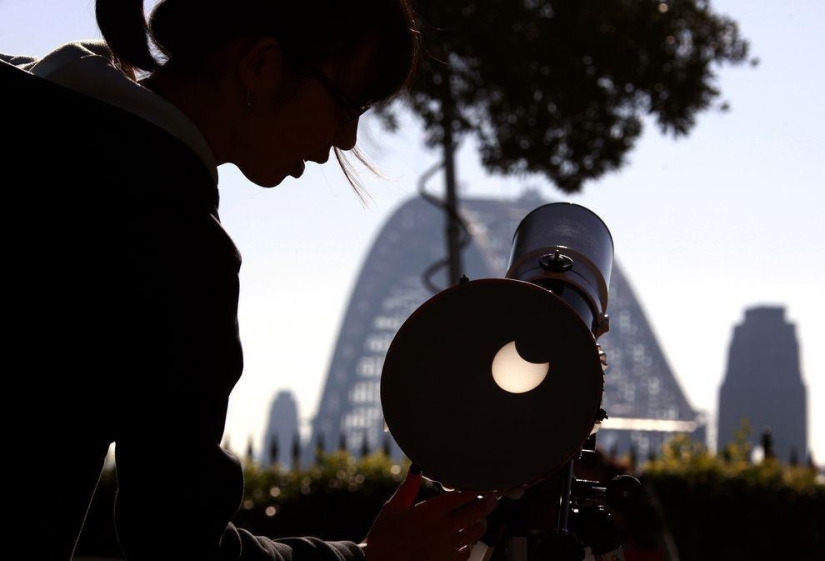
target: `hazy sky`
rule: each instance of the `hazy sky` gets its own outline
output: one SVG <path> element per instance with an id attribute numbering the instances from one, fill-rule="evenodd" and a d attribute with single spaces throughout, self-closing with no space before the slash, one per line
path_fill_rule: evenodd
<path id="1" fill-rule="evenodd" d="M 527 186 L 539 187 L 546 197 L 583 204 L 602 217 L 614 236 L 617 262 L 622 266 L 689 401 L 714 419 L 718 390 L 725 369 L 732 328 L 743 319 L 744 309 L 762 304 L 783 305 L 799 336 L 803 378 L 808 389 L 809 443 L 819 463 L 825 460 L 825 373 L 816 349 L 825 339 L 825 297 L 820 284 L 824 276 L 823 171 L 825 122 L 823 72 L 825 2 L 818 0 L 716 0 L 713 8 L 736 19 L 761 64 L 721 70 L 718 83 L 732 111 L 703 114 L 690 137 L 674 142 L 649 125 L 625 169 L 586 185 L 582 196 L 566 197 L 541 180 L 506 179 L 484 173 L 469 141 L 459 151 L 458 174 L 463 195 L 515 196 Z M 438 155 L 422 147 L 420 127 L 409 117 L 400 135 L 388 135 L 374 119 L 364 118 L 359 142 L 388 178 L 380 180 L 363 175 L 374 202 L 364 209 L 333 163 L 310 167 L 300 180 L 289 179 L 272 191 L 253 186 L 233 166 L 220 168 L 221 218 L 242 253 L 240 321 L 247 368 L 231 399 L 226 431 L 237 450 L 253 435 L 258 443 L 265 427 L 270 401 L 281 388 L 295 392 L 304 422 L 315 413 L 342 317 L 363 260 L 384 221 L 409 197 L 415 195 L 418 176 L 438 160 Z M 41 56 L 65 41 L 100 37 L 93 18 L 93 1 L 0 0 L 0 52 Z M 430 184 L 441 187 L 438 176 Z"/>

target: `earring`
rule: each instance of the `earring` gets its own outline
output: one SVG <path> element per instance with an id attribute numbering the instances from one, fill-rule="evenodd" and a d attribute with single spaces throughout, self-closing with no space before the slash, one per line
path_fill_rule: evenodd
<path id="1" fill-rule="evenodd" d="M 251 91 L 248 90 L 247 94 L 246 105 L 246 111 L 249 113 L 253 112 L 252 111 L 252 106 Z"/>

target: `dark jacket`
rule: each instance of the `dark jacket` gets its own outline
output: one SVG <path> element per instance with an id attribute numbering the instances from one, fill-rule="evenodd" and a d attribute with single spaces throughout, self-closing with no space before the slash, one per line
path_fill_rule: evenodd
<path id="1" fill-rule="evenodd" d="M 27 544 L 40 559 L 70 559 L 111 442 L 115 442 L 118 489 L 115 518 L 118 538 L 128 560 L 343 560 L 364 558 L 356 544 L 305 538 L 274 540 L 251 535 L 229 523 L 244 496 L 240 462 L 221 447 L 228 398 L 243 369 L 237 322 L 239 254 L 218 218 L 218 193 L 213 176 L 189 147 L 159 127 L 128 112 L 46 81 L 0 61 L 3 210 L 5 250 L 5 355 L 7 396 L 22 407 L 15 417 L 12 453 L 24 461 L 8 462 L 19 499 L 6 507 L 36 541 Z M 190 484 L 182 488 L 173 473 L 185 469 Z"/>

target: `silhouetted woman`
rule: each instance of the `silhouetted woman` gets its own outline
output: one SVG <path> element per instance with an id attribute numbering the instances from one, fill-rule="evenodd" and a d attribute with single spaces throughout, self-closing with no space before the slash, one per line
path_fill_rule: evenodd
<path id="1" fill-rule="evenodd" d="M 408 0 L 171 0 L 158 2 L 147 25 L 142 0 L 97 0 L 97 19 L 105 41 L 66 44 L 41 59 L 3 55 L 0 64 L 5 148 L 0 155 L 5 177 L 17 177 L 4 191 L 6 330 L 4 357 L 14 368 L 6 378 L 6 395 L 23 406 L 14 421 L 13 461 L 7 475 L 20 499 L 7 498 L 7 509 L 35 535 L 16 539 L 37 558 L 69 559 L 75 546 L 110 443 L 115 442 L 118 489 L 115 518 L 119 543 L 128 560 L 349 560 L 386 561 L 463 559 L 484 528 L 483 518 L 495 503 L 454 492 L 414 505 L 420 476 L 411 473 L 376 519 L 364 543 L 326 542 L 313 538 L 273 540 L 253 535 L 230 524 L 243 495 L 242 469 L 237 459 L 221 448 L 228 398 L 243 369 L 237 322 L 239 254 L 218 217 L 217 166 L 232 162 L 253 182 L 266 188 L 302 174 L 306 161 L 320 162 L 355 147 L 359 117 L 373 104 L 391 99 L 408 81 L 416 59 L 417 35 Z"/>

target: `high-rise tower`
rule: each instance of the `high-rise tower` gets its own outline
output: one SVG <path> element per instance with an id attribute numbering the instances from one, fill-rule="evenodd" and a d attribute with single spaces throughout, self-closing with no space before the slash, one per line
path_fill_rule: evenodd
<path id="1" fill-rule="evenodd" d="M 262 445 L 261 461 L 265 465 L 279 463 L 288 468 L 291 467 L 293 442 L 298 433 L 298 413 L 296 401 L 292 393 L 288 391 L 280 391 L 272 403 L 270 410 L 270 416 Z"/>
<path id="2" fill-rule="evenodd" d="M 746 419 L 751 428 L 750 443 L 758 446 L 763 430 L 768 429 L 772 433 L 777 458 L 787 462 L 793 453 L 802 462 L 807 456 L 807 415 L 806 390 L 801 373 L 795 326 L 786 320 L 784 307 L 762 306 L 746 309 L 744 321 L 735 327 L 730 345 L 727 369 L 719 395 L 717 449 L 721 450 L 734 439 L 736 432 Z"/>

